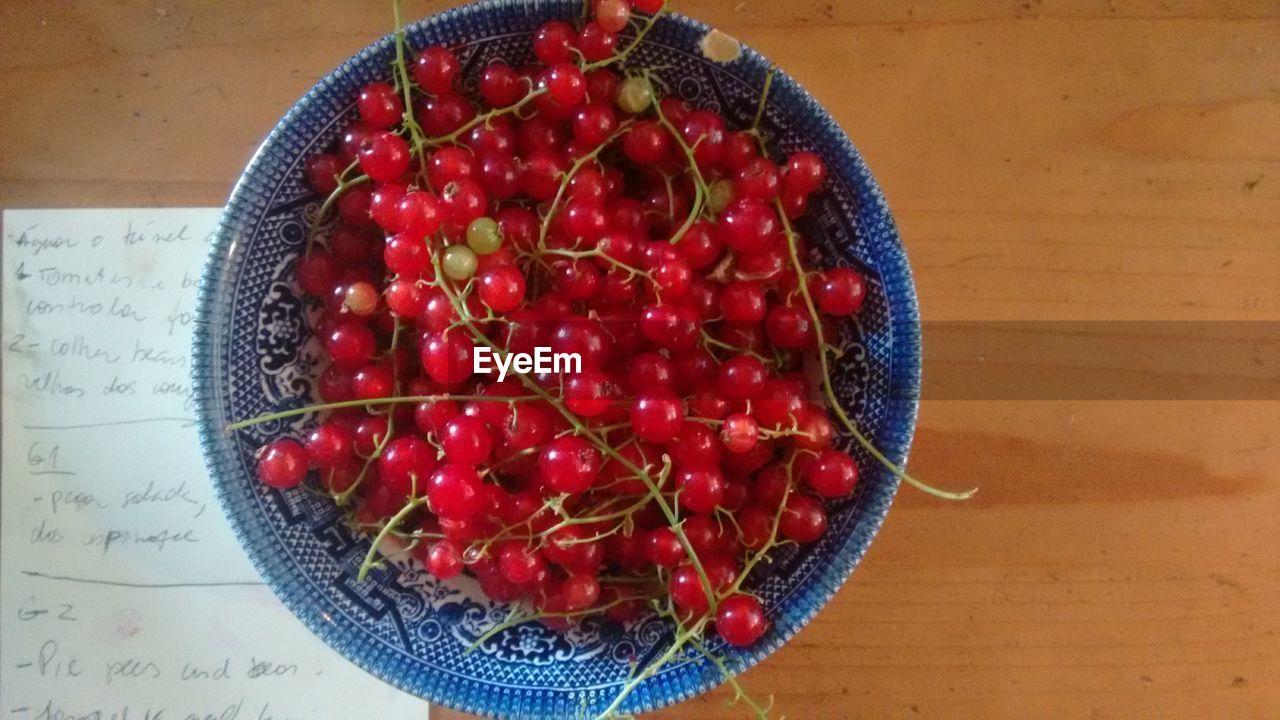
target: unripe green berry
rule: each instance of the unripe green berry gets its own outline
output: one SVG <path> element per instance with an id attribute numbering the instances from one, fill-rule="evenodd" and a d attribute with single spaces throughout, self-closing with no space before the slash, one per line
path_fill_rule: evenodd
<path id="1" fill-rule="evenodd" d="M 503 243 L 498 223 L 490 217 L 481 217 L 471 222 L 467 230 L 467 245 L 479 255 L 487 255 L 498 251 Z"/>
<path id="2" fill-rule="evenodd" d="M 442 268 L 445 275 L 456 281 L 463 281 L 473 276 L 478 266 L 478 258 L 475 252 L 465 245 L 453 245 L 445 248 L 442 259 Z"/>
<path id="3" fill-rule="evenodd" d="M 621 85 L 617 102 L 618 106 L 624 111 L 633 114 L 638 114 L 643 112 L 651 106 L 654 100 L 653 89 L 648 79 L 643 77 L 628 77 Z"/>
<path id="4" fill-rule="evenodd" d="M 728 179 L 718 179 L 709 186 L 709 191 L 707 200 L 708 206 L 714 215 L 718 215 L 730 206 L 734 199 L 735 191 L 733 181 Z"/>

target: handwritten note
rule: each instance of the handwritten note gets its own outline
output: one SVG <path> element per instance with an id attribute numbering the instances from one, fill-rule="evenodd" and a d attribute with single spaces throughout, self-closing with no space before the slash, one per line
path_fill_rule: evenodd
<path id="1" fill-rule="evenodd" d="M 243 555 L 212 496 L 193 425 L 188 351 L 197 277 L 218 212 L 213 209 L 8 211 L 3 216 L 3 446 L 0 479 L 0 717 L 16 720 L 332 720 L 369 717 L 403 720 L 426 719 L 427 705 L 368 676 L 312 636 L 268 591 Z"/>

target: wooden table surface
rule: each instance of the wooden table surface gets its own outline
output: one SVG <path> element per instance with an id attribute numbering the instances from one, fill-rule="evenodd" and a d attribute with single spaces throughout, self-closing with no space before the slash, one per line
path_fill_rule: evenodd
<path id="1" fill-rule="evenodd" d="M 682 8 L 761 49 L 806 85 L 850 132 L 886 190 L 912 257 L 925 320 L 1280 320 L 1280 7 L 1273 1 L 897 2 L 686 0 Z M 1280 718 L 1280 404 L 1272 400 L 1049 401 L 925 400 L 911 466 L 919 475 L 953 487 L 982 486 L 975 501 L 952 505 L 906 489 L 855 577 L 810 627 L 744 679 L 791 718 Z M 389 4 L 380 1 L 64 2 L 0 3 L 0 118 L 0 207 L 217 205 L 275 119 L 324 72 L 390 28 Z M 719 692 L 659 714 L 665 718 L 741 718 Z M 424 15 L 448 3 L 405 0 L 409 14 Z"/>

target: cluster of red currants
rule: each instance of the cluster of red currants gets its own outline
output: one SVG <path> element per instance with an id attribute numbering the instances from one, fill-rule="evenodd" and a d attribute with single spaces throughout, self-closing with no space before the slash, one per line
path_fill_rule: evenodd
<path id="1" fill-rule="evenodd" d="M 581 27 L 549 21 L 531 37 L 537 65 L 489 64 L 479 79 L 480 104 L 460 92 L 460 60 L 444 46 L 424 49 L 388 83 L 369 83 L 359 95 L 358 114 L 332 152 L 310 158 L 305 177 L 338 216 L 298 264 L 298 283 L 322 308 L 314 327 L 330 362 L 317 381 L 325 415 L 304 440 L 277 439 L 259 453 L 259 478 L 274 488 L 293 488 L 315 469 L 323 489 L 351 509 L 352 524 L 377 538 L 375 544 L 411 553 L 439 579 L 469 571 L 495 601 L 525 601 L 554 626 L 597 612 L 624 621 L 656 608 L 688 624 L 700 620 L 736 647 L 755 643 L 768 626 L 759 600 L 742 586 L 746 573 L 780 542 L 813 543 L 827 531 L 826 499 L 849 496 L 859 480 L 855 460 L 832 445 L 837 431 L 806 370 L 834 335 L 833 321 L 857 313 L 865 294 L 862 276 L 847 268 L 812 269 L 792 225 L 827 177 L 821 158 L 804 151 L 774 162 L 756 130 L 733 131 L 723 116 L 659 94 L 658 80 L 645 71 L 618 71 L 627 51 L 619 33 L 663 5 L 654 0 L 596 0 L 593 18 Z M 539 346 L 581 357 L 580 373 L 527 373 L 500 381 L 472 373 L 478 346 L 500 353 L 529 353 Z"/>

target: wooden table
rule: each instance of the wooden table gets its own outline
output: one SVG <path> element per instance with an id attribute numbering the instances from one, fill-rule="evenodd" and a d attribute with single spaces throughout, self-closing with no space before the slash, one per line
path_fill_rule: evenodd
<path id="1" fill-rule="evenodd" d="M 850 131 L 888 194 L 912 256 L 925 320 L 1280 320 L 1280 6 L 1268 1 L 872 2 L 689 0 L 683 8 L 759 48 L 807 85 Z M 744 680 L 792 718 L 1280 717 L 1280 403 L 1272 401 L 925 401 L 911 467 L 922 476 L 953 487 L 982 486 L 977 500 L 955 505 L 906 490 L 854 579 L 808 629 Z M 329 68 L 390 28 L 390 11 L 383 1 L 79 2 L 1 4 L 0 206 L 219 205 L 254 148 L 284 110 Z M 740 718 L 719 692 L 660 714 L 672 718 Z M 447 3 L 406 0 L 410 14 L 427 14 Z"/>

